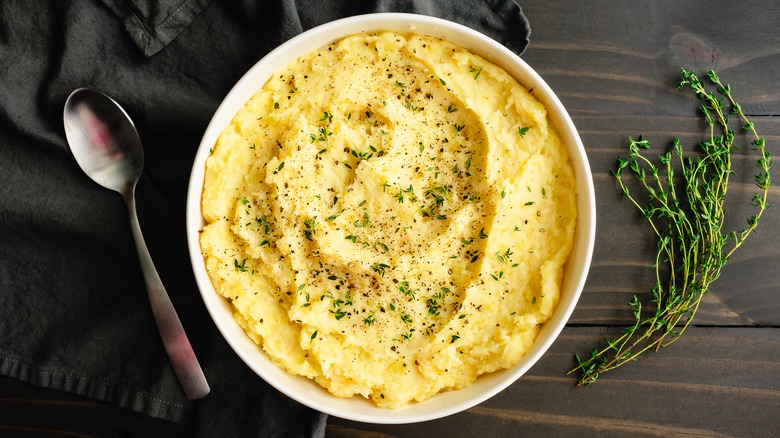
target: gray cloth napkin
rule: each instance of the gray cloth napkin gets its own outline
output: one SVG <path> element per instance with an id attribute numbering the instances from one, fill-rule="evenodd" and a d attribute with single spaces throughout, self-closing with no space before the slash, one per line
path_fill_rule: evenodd
<path id="1" fill-rule="evenodd" d="M 191 426 L 195 436 L 323 436 L 326 417 L 283 396 L 258 377 L 235 355 L 216 329 L 204 307 L 193 278 L 185 239 L 184 216 L 188 178 L 199 139 L 222 98 L 249 67 L 278 45 L 308 28 L 342 17 L 380 11 L 413 12 L 454 20 L 487 34 L 520 54 L 528 44 L 529 26 L 519 6 L 510 0 L 451 2 L 446 0 L 353 2 L 330 0 L 233 1 L 181 0 L 146 1 L 114 0 L 28 2 L 21 0 L 5 0 L 0 3 L 0 153 L 0 374 L 116 404 L 148 415 Z M 187 400 L 178 385 L 154 324 L 121 197 L 91 182 L 79 169 L 66 143 L 62 123 L 63 104 L 70 91 L 83 85 L 101 90 L 120 102 L 133 118 L 144 145 L 147 163 L 137 191 L 139 217 L 148 247 L 210 383 L 213 392 L 200 401 Z"/>

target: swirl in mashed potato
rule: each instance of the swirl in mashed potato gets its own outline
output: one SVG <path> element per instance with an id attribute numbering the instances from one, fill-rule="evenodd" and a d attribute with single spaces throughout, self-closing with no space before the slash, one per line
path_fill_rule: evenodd
<path id="1" fill-rule="evenodd" d="M 206 222 L 200 240 L 208 271 L 216 290 L 234 305 L 236 320 L 274 362 L 289 372 L 311 378 L 337 396 L 363 395 L 383 407 L 397 407 L 471 384 L 479 375 L 515 365 L 531 346 L 541 324 L 550 319 L 559 298 L 562 270 L 572 246 L 576 217 L 575 182 L 566 151 L 540 102 L 501 68 L 455 45 L 426 35 L 387 33 L 353 35 L 303 56 L 277 73 L 248 101 L 222 133 L 207 162 L 202 211 Z"/>

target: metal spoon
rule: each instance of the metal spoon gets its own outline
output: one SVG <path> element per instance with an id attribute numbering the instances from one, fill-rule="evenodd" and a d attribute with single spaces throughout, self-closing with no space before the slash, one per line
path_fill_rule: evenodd
<path id="1" fill-rule="evenodd" d="M 189 399 L 198 399 L 208 394 L 210 389 L 174 308 L 155 268 L 141 232 L 135 206 L 135 189 L 142 172 L 144 161 L 143 149 L 133 122 L 117 102 L 96 90 L 81 88 L 71 93 L 66 102 L 63 117 L 67 141 L 76 160 L 84 172 L 97 183 L 122 195 L 129 213 L 130 223 L 154 316 L 165 348 L 182 388 Z"/>

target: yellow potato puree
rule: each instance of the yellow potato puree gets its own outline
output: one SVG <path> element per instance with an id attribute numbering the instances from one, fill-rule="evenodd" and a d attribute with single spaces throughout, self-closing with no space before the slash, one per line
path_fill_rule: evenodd
<path id="1" fill-rule="evenodd" d="M 466 387 L 480 375 L 515 365 L 531 346 L 541 324 L 550 318 L 558 301 L 563 266 L 571 250 L 576 219 L 575 182 L 567 153 L 540 103 L 503 70 L 453 44 L 423 35 L 388 33 L 354 35 L 303 56 L 275 74 L 241 109 L 216 143 L 207 161 L 202 210 L 206 223 L 200 242 L 214 288 L 235 307 L 235 319 L 274 362 L 289 372 L 311 378 L 338 397 L 362 395 L 390 409 L 428 398 L 441 391 Z"/>

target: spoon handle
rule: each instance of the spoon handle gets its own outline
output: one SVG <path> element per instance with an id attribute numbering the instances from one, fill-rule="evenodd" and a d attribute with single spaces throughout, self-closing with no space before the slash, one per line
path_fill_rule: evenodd
<path id="1" fill-rule="evenodd" d="M 165 348 L 176 375 L 188 399 L 200 399 L 209 393 L 210 389 L 205 377 L 175 310 L 158 274 L 146 245 L 141 231 L 135 206 L 134 193 L 134 188 L 130 188 L 123 194 L 129 214 L 131 228 L 145 281 L 153 314 Z"/>

